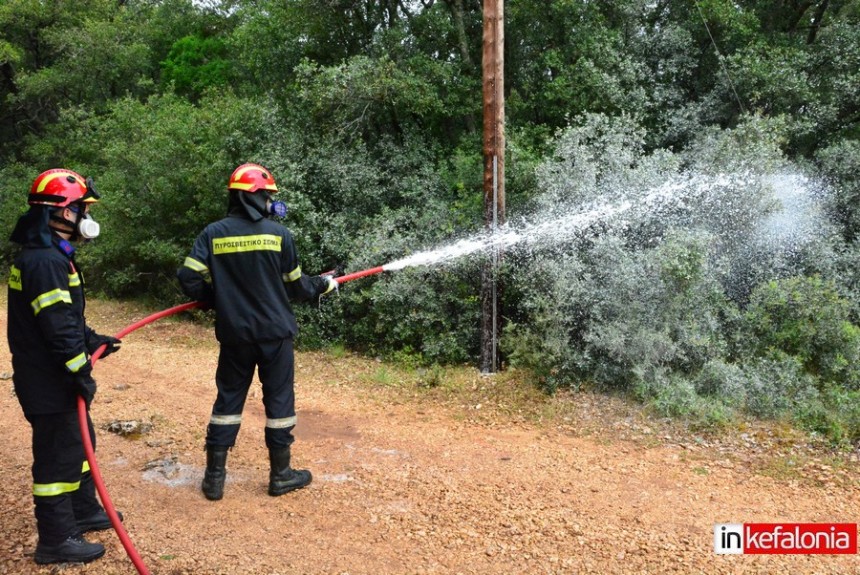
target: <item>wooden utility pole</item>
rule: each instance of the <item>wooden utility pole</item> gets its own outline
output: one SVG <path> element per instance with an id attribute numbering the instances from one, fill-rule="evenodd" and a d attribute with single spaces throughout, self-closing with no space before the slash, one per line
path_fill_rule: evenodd
<path id="1" fill-rule="evenodd" d="M 504 0 L 483 0 L 483 39 L 482 62 L 483 88 L 483 145 L 484 175 L 483 180 L 485 224 L 492 234 L 505 220 L 505 206 L 504 165 L 505 149 L 504 78 Z M 495 373 L 498 369 L 498 343 L 501 330 L 499 309 L 500 293 L 497 272 L 500 254 L 494 247 L 491 261 L 485 264 L 482 271 L 481 301 L 482 307 L 481 352 L 480 364 L 482 373 Z"/>

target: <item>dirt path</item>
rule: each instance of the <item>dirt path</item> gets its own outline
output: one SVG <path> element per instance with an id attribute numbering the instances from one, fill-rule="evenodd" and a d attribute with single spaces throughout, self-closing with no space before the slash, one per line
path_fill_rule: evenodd
<path id="1" fill-rule="evenodd" d="M 203 437 L 214 393 L 213 377 L 217 350 L 211 331 L 193 323 L 164 320 L 127 337 L 122 351 L 100 363 L 95 372 L 100 388 L 91 412 L 97 428 L 99 462 L 113 501 L 125 515 L 128 532 L 152 574 L 234 574 L 603 573 L 860 573 L 859 556 L 716 556 L 713 551 L 714 523 L 860 521 L 860 478 L 857 474 L 857 453 L 819 457 L 778 429 L 751 429 L 720 440 L 674 435 L 668 426 L 612 406 L 613 402 L 585 394 L 548 399 L 524 390 L 511 376 L 494 379 L 459 373 L 457 382 L 423 390 L 394 370 L 371 360 L 306 353 L 298 354 L 297 389 L 299 416 L 294 462 L 313 471 L 314 483 L 304 490 L 275 499 L 266 495 L 268 465 L 263 444 L 264 417 L 257 384 L 249 397 L 238 444 L 229 457 L 226 496 L 221 502 L 207 502 L 198 489 L 204 463 Z M 0 493 L 0 574 L 66 573 L 122 574 L 135 572 L 113 531 L 93 536 L 109 548 L 104 559 L 86 566 L 37 567 L 31 560 L 36 541 L 31 499 L 29 429 L 11 390 L 9 354 L 5 344 L 0 351 L 0 431 L 4 439 Z M 90 324 L 110 334 L 149 312 L 127 306 L 94 302 L 88 307 Z M 153 428 L 137 440 L 111 433 L 103 428 L 113 420 L 140 420 Z M 5 301 L 0 326 L 5 331 Z"/>

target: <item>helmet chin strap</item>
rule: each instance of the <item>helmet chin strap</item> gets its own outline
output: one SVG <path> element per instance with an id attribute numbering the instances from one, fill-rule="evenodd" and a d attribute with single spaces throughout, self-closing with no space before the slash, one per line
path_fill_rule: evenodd
<path id="1" fill-rule="evenodd" d="M 76 217 L 74 223 L 64 218 L 57 215 L 57 211 L 61 213 L 67 208 L 63 207 L 50 214 L 50 221 L 63 225 L 63 226 L 71 228 L 70 230 L 59 229 L 55 226 L 51 226 L 56 232 L 70 235 L 69 236 L 68 241 L 77 241 L 80 237 L 79 228 L 81 220 L 83 219 L 83 210 L 77 210 Z"/>

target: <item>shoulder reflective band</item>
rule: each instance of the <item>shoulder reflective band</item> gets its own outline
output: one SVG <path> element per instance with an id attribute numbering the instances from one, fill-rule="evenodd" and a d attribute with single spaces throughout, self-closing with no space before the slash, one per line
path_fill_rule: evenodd
<path id="1" fill-rule="evenodd" d="M 284 429 L 296 426 L 297 420 L 297 416 L 291 416 L 291 417 L 275 419 L 267 418 L 265 427 L 272 429 Z"/>
<path id="2" fill-rule="evenodd" d="M 64 493 L 70 493 L 78 490 L 80 486 L 80 481 L 72 483 L 65 483 L 33 484 L 33 495 L 39 497 L 48 497 L 60 495 Z"/>
<path id="3" fill-rule="evenodd" d="M 273 251 L 280 252 L 282 239 L 281 236 L 270 234 L 259 234 L 261 235 L 238 236 L 213 239 L 213 254 L 218 255 L 230 253 L 234 253 L 256 251 Z"/>
<path id="4" fill-rule="evenodd" d="M 197 260 L 187 256 L 184 262 L 184 266 L 196 272 L 200 273 L 204 273 L 208 272 L 208 267 L 202 263 Z"/>
<path id="5" fill-rule="evenodd" d="M 302 271 L 300 265 L 292 271 L 287 274 L 283 274 L 283 279 L 285 283 L 286 283 L 298 280 L 302 276 Z"/>
<path id="6" fill-rule="evenodd" d="M 81 281 L 79 273 L 72 273 L 74 274 L 69 274 L 69 287 L 77 287 L 81 285 Z"/>
<path id="7" fill-rule="evenodd" d="M 8 283 L 9 287 L 18 291 L 22 291 L 22 285 L 21 274 L 20 270 L 13 265 L 10 270 L 9 282 Z"/>
<path id="8" fill-rule="evenodd" d="M 72 373 L 76 373 L 79 369 L 85 365 L 88 361 L 85 353 L 82 353 L 67 361 L 65 365 L 68 370 Z"/>
<path id="9" fill-rule="evenodd" d="M 56 303 L 63 302 L 68 304 L 72 303 L 70 292 L 66 290 L 55 289 L 38 296 L 31 304 L 34 311 L 34 315 L 38 315 L 42 310 Z"/>
<path id="10" fill-rule="evenodd" d="M 237 425 L 241 424 L 242 418 L 242 414 L 234 415 L 218 415 L 212 414 L 210 417 L 210 424 L 219 425 Z"/>

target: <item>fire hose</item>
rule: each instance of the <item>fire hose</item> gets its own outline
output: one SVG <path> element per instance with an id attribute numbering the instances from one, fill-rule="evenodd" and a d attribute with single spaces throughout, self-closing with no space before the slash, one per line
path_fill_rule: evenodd
<path id="1" fill-rule="evenodd" d="M 92 443 L 90 439 L 86 405 L 83 397 L 78 397 L 78 420 L 87 460 L 89 464 L 94 483 L 111 523 L 128 555 L 140 575 L 149 575 L 149 572 L 136 550 L 123 526 L 104 484 L 96 459 Z M 200 306 L 199 302 L 189 302 L 151 315 L 121 330 L 114 336 L 119 339 L 140 328 L 161 318 Z M 108 345 L 104 344 L 97 349 L 91 357 L 91 362 L 94 366 L 105 350 Z"/>
<path id="2" fill-rule="evenodd" d="M 130 559 L 140 575 L 150 575 L 148 570 L 123 526 L 105 486 L 96 458 L 89 432 L 89 425 L 86 404 L 83 398 L 79 396 L 77 405 L 79 426 L 86 456 L 94 482 L 96 488 L 110 521 Z M 200 302 L 187 302 L 158 312 L 144 318 L 120 330 L 115 336 L 119 339 L 157 320 L 185 311 L 200 307 Z M 383 265 L 377 267 L 334 278 L 341 284 L 371 275 L 387 271 Z M 93 367 L 106 349 L 107 344 L 103 344 L 90 356 Z"/>

